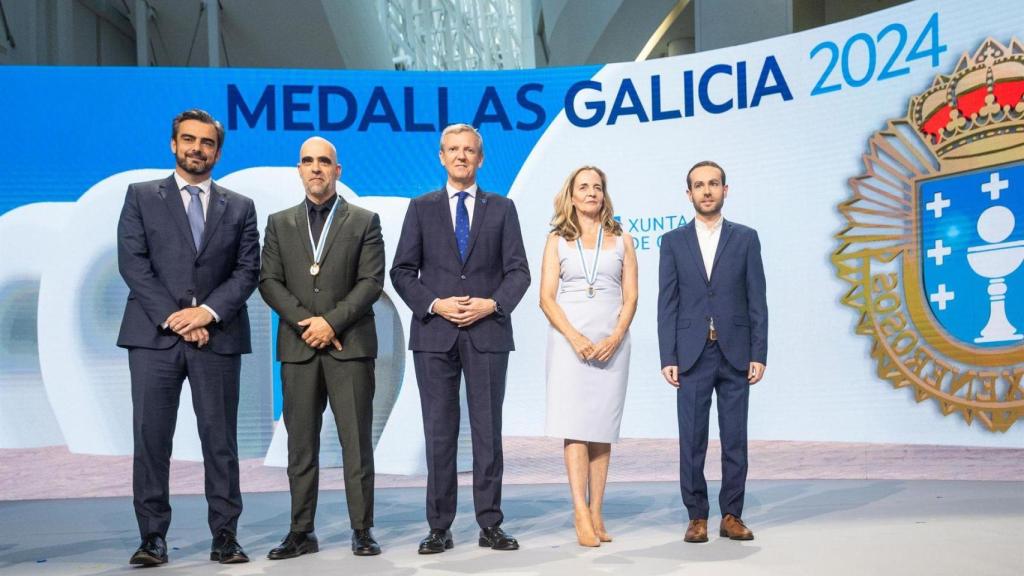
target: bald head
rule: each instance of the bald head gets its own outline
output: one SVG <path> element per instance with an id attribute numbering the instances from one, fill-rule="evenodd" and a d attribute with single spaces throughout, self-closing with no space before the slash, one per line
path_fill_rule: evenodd
<path id="1" fill-rule="evenodd" d="M 319 204 L 331 198 L 336 193 L 336 184 L 341 174 L 341 167 L 337 160 L 337 154 L 335 146 L 327 140 L 317 135 L 306 140 L 301 147 L 298 168 L 307 196 L 312 202 Z"/>
<path id="2" fill-rule="evenodd" d="M 300 149 L 300 161 L 305 156 L 312 153 L 320 153 L 328 151 L 333 161 L 337 162 L 337 152 L 335 146 L 329 141 L 319 136 L 313 136 L 304 141 Z"/>

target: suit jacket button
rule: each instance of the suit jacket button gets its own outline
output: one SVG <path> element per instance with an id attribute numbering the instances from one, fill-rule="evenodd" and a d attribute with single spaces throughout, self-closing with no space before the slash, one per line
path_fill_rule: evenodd
<path id="1" fill-rule="evenodd" d="M 460 275 L 460 278 L 463 280 L 467 279 L 466 278 L 466 276 L 464 275 Z"/>
<path id="2" fill-rule="evenodd" d="M 314 288 L 314 293 L 319 293 L 320 291 L 320 289 L 318 288 Z"/>

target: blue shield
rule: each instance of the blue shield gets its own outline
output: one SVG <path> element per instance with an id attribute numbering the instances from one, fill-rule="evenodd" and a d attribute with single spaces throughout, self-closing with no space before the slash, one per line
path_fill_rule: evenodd
<path id="1" fill-rule="evenodd" d="M 936 320 L 951 337 L 966 345 L 990 348 L 1020 345 L 1024 332 L 1024 261 L 1024 161 L 922 181 L 918 185 L 917 206 L 922 282 L 925 292 L 923 296 Z M 1005 316 L 1005 323 L 999 319 L 1000 314 Z"/>

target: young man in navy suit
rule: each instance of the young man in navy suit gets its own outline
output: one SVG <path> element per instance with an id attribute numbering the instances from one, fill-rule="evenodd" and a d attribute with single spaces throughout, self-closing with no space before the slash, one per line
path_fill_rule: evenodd
<path id="1" fill-rule="evenodd" d="M 224 127 L 203 110 L 187 110 L 173 120 L 170 147 L 177 164 L 174 173 L 165 179 L 129 185 L 119 222 L 117 236 L 119 270 L 130 291 L 116 345 L 128 349 L 133 408 L 134 450 L 133 477 L 134 506 L 142 542 L 129 561 L 136 566 L 167 563 L 166 534 L 172 517 L 169 502 L 169 464 L 181 388 L 184 378 L 189 380 L 203 454 L 209 527 L 213 536 L 210 559 L 228 564 L 249 561 L 235 537 L 241 506 L 236 428 L 240 381 L 240 355 L 251 352 L 249 320 L 245 303 L 256 287 L 259 270 L 259 234 L 253 201 L 219 186 L 210 178 L 224 142 Z"/>
<path id="2" fill-rule="evenodd" d="M 428 477 L 426 510 L 430 531 L 418 547 L 421 554 L 441 553 L 453 546 L 451 527 L 456 511 L 456 460 L 460 413 L 459 400 L 460 380 L 465 378 L 473 451 L 473 492 L 477 524 L 481 527 L 478 545 L 498 550 L 518 550 L 518 541 L 502 530 L 501 487 L 503 468 L 501 426 L 508 353 L 514 349 L 511 315 L 531 281 L 516 208 L 510 199 L 482 191 L 476 183 L 476 173 L 483 162 L 483 141 L 476 129 L 463 123 L 447 127 L 442 134 L 439 158 L 448 175 L 446 186 L 410 201 L 390 274 L 396 290 L 412 312 L 409 346 L 413 353 L 424 423 Z"/>
<path id="3" fill-rule="evenodd" d="M 704 468 L 709 430 L 709 416 L 712 393 L 716 393 L 722 455 L 722 485 L 719 498 L 721 513 L 720 536 L 736 540 L 753 540 L 753 532 L 741 521 L 747 470 L 747 422 L 749 387 L 763 378 L 767 353 L 767 317 L 766 286 L 757 231 L 722 218 L 722 209 L 728 190 L 724 169 L 712 161 L 700 161 L 687 174 L 687 194 L 697 213 L 693 221 L 664 235 L 661 243 L 658 306 L 658 333 L 663 378 L 677 389 L 677 410 L 679 429 L 681 494 L 690 519 L 684 538 L 685 542 L 706 542 L 709 507 Z"/>

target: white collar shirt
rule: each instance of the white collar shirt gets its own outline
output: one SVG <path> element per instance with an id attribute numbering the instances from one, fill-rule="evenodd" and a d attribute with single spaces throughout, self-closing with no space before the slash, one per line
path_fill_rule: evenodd
<path id="1" fill-rule="evenodd" d="M 446 183 L 446 191 L 448 198 L 451 217 L 454 231 L 457 219 L 457 213 L 458 195 L 462 190 L 454 187 Z M 475 183 L 464 190 L 470 194 L 466 197 L 465 202 L 471 226 L 473 217 L 475 202 L 475 198 L 478 191 L 478 187 Z M 428 308 L 428 314 L 433 314 L 433 307 L 439 298 L 435 298 Z"/>
<path id="2" fill-rule="evenodd" d="M 709 225 L 704 223 L 699 219 L 695 219 L 695 229 L 702 258 L 709 281 L 711 277 L 713 265 L 720 238 L 724 217 L 720 215 L 718 219 Z"/>
<path id="3" fill-rule="evenodd" d="M 456 222 L 457 215 L 458 193 L 463 190 L 453 187 L 449 184 L 446 184 L 446 190 L 448 197 L 453 226 L 453 230 Z M 475 183 L 464 190 L 469 193 L 465 201 L 470 223 L 472 225 L 475 203 L 475 198 L 478 191 L 478 187 Z"/>
<path id="4" fill-rule="evenodd" d="M 202 182 L 195 184 L 201 191 L 199 195 L 203 210 L 204 220 L 206 216 L 209 204 L 211 187 L 212 187 L 212 179 L 208 178 Z M 189 205 L 191 201 L 191 194 L 185 188 L 189 183 L 185 181 L 177 171 L 174 171 L 174 178 L 187 214 Z"/>

